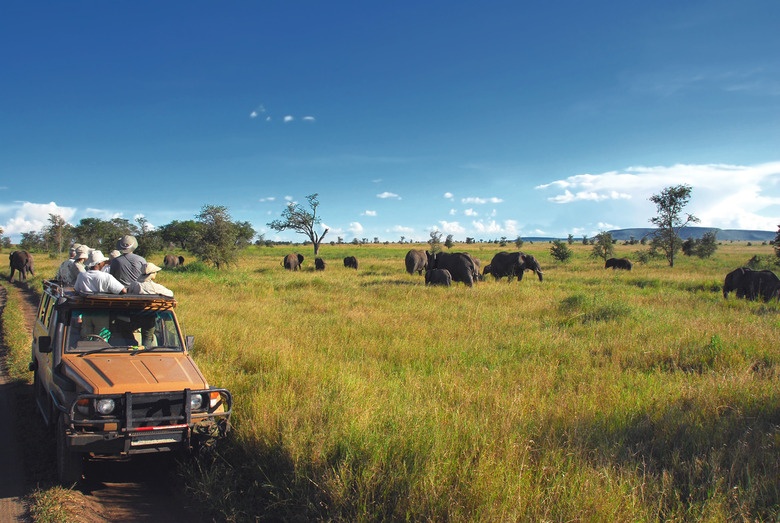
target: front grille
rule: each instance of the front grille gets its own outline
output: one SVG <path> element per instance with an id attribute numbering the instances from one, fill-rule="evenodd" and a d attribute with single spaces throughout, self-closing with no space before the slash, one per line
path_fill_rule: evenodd
<path id="1" fill-rule="evenodd" d="M 185 402 L 185 394 L 180 393 L 176 394 L 125 394 L 126 429 L 131 429 L 140 427 L 161 426 L 181 423 L 186 421 Z"/>

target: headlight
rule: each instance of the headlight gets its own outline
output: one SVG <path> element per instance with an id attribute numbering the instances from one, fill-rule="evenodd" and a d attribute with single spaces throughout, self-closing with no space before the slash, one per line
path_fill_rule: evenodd
<path id="1" fill-rule="evenodd" d="M 106 415 L 111 414 L 114 410 L 116 405 L 113 399 L 107 398 L 109 399 L 101 399 L 97 401 L 96 406 L 97 413 L 101 415 Z"/>
<path id="2" fill-rule="evenodd" d="M 195 411 L 201 409 L 201 408 L 203 404 L 203 398 L 201 394 L 195 394 L 191 396 L 191 410 Z"/>

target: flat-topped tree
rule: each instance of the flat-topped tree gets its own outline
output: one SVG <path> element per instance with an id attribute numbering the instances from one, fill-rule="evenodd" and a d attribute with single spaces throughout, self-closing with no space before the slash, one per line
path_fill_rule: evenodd
<path id="1" fill-rule="evenodd" d="M 302 205 L 290 202 L 287 207 L 282 213 L 282 219 L 272 221 L 266 225 L 280 233 L 285 230 L 291 230 L 306 235 L 314 246 L 314 254 L 317 255 L 322 241 L 329 230 L 327 227 L 320 235 L 315 228 L 321 223 L 321 219 L 317 215 L 317 207 L 319 206 L 318 193 L 305 196 L 309 204 L 310 210 L 305 209 Z"/>

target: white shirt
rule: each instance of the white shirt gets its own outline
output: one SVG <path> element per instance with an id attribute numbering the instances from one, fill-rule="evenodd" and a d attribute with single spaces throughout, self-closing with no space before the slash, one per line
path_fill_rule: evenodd
<path id="1" fill-rule="evenodd" d="M 90 294 L 95 293 L 100 293 L 119 294 L 124 290 L 124 286 L 115 278 L 111 274 L 96 270 L 88 270 L 79 274 L 74 285 L 74 289 L 79 292 Z"/>

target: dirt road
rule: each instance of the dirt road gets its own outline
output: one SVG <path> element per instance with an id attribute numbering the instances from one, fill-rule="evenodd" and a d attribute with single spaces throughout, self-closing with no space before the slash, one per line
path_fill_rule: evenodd
<path id="1" fill-rule="evenodd" d="M 112 461 L 89 461 L 85 468 L 85 481 L 72 491 L 73 508 L 78 514 L 76 521 L 93 523 L 110 522 L 176 522 L 199 523 L 210 521 L 186 505 L 181 494 L 183 488 L 172 456 L 165 455 L 141 456 L 128 462 Z M 42 419 L 34 409 L 32 387 L 24 383 L 10 383 L 4 362 L 6 349 L 0 338 L 0 419 L 4 421 L 0 434 L 0 523 L 30 521 L 23 501 L 36 485 L 44 488 L 55 483 L 54 438 L 44 430 Z M 34 294 L 23 285 L 17 286 L 24 298 L 22 305 L 27 325 L 31 329 L 36 307 Z M 0 285 L 0 319 L 7 298 L 5 289 Z M 24 432 L 24 444 L 20 445 L 17 435 Z"/>

